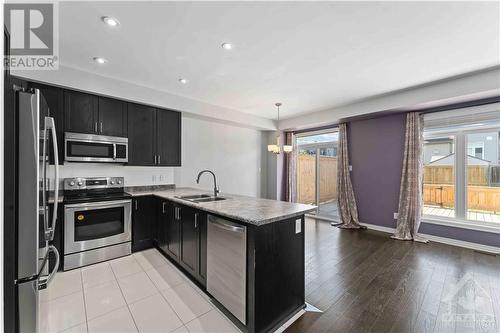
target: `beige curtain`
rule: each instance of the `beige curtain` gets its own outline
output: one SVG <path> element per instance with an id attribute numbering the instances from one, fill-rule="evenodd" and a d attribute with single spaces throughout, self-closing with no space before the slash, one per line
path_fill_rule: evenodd
<path id="1" fill-rule="evenodd" d="M 400 191 L 397 224 L 396 230 L 392 238 L 400 240 L 412 240 L 426 242 L 428 241 L 417 235 L 420 223 L 422 207 L 423 167 L 422 155 L 423 145 L 423 116 L 416 112 L 411 112 L 407 114 L 406 124 L 405 145 Z"/>
<path id="2" fill-rule="evenodd" d="M 292 145 L 293 149 L 291 153 L 285 154 L 286 162 L 287 181 L 286 194 L 286 201 L 291 202 L 296 202 L 297 184 L 296 168 L 297 158 L 297 148 L 296 144 L 295 135 L 291 132 L 287 132 L 286 135 L 285 145 Z"/>
<path id="3" fill-rule="evenodd" d="M 357 206 L 350 177 L 348 152 L 347 127 L 345 123 L 339 125 L 339 137 L 337 161 L 338 165 L 337 178 L 338 196 L 337 200 L 340 222 L 341 223 L 332 223 L 332 225 L 342 228 L 366 228 L 359 224 Z"/>

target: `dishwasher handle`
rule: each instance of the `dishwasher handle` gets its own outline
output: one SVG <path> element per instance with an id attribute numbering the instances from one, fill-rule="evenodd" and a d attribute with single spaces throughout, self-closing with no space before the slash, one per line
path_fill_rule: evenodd
<path id="1" fill-rule="evenodd" d="M 240 227 L 231 225 L 224 223 L 219 220 L 212 219 L 211 221 L 213 224 L 213 225 L 217 227 L 228 231 L 241 233 L 245 232 L 245 227 Z"/>

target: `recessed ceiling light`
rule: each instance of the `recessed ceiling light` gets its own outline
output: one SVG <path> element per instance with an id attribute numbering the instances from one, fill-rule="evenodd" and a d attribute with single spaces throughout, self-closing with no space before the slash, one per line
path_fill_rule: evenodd
<path id="1" fill-rule="evenodd" d="M 108 62 L 108 60 L 104 58 L 100 57 L 94 57 L 93 59 L 96 63 L 100 64 L 104 64 Z"/>
<path id="2" fill-rule="evenodd" d="M 221 45 L 223 49 L 228 50 L 230 50 L 234 48 L 234 45 L 230 43 L 224 43 Z"/>
<path id="3" fill-rule="evenodd" d="M 111 27 L 116 27 L 120 24 L 118 20 L 116 18 L 108 16 L 103 16 L 102 19 L 103 22 L 107 25 Z"/>
<path id="4" fill-rule="evenodd" d="M 184 84 L 188 83 L 188 80 L 184 78 L 180 78 L 178 81 L 182 84 Z"/>

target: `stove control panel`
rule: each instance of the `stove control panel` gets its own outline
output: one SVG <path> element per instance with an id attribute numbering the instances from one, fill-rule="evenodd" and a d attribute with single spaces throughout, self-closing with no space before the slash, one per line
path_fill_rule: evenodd
<path id="1" fill-rule="evenodd" d="M 124 188 L 124 177 L 89 177 L 85 178 L 81 177 L 77 177 L 73 178 L 65 178 L 63 184 L 64 190 L 76 190 L 97 189 Z"/>

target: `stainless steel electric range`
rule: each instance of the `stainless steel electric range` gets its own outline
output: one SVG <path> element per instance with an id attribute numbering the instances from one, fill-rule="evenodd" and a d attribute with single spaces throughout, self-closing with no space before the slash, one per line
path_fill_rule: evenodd
<path id="1" fill-rule="evenodd" d="M 64 256 L 63 269 L 68 270 L 130 254 L 131 250 L 131 195 L 124 192 L 124 177 L 96 177 L 92 178 L 64 178 Z"/>

